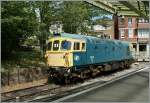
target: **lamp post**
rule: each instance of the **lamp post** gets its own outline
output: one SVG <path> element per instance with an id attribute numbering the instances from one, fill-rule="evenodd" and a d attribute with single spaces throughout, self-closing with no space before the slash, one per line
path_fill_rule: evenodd
<path id="1" fill-rule="evenodd" d="M 137 36 L 136 40 L 137 38 L 137 43 L 136 54 L 136 58 L 138 61 L 139 55 L 139 42 L 138 38 L 138 34 L 137 32 Z"/>

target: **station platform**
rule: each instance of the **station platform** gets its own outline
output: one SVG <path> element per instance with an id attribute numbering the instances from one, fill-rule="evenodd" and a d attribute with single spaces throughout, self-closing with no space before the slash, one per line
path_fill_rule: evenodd
<path id="1" fill-rule="evenodd" d="M 79 94 L 81 95 L 75 96 L 74 97 L 61 101 L 64 102 L 148 102 L 149 100 L 149 70 L 144 70 L 146 71 L 142 71 L 133 75 L 120 80 L 114 82 L 103 87 L 101 87 L 92 91 L 88 92 L 84 94 Z"/>

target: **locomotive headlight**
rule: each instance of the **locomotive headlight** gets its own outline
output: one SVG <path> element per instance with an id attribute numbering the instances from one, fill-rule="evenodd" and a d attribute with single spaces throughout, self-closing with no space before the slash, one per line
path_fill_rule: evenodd
<path id="1" fill-rule="evenodd" d="M 70 69 L 68 69 L 67 72 L 70 73 Z"/>

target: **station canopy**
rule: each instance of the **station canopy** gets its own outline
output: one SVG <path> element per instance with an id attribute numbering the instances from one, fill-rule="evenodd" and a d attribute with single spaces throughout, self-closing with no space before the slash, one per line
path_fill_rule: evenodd
<path id="1" fill-rule="evenodd" d="M 113 14 L 116 14 L 116 12 L 118 16 L 135 16 L 142 17 L 148 19 L 149 17 L 149 1 L 145 1 L 133 0 L 124 1 L 120 0 L 121 1 L 117 0 L 95 0 L 97 1 L 93 0 L 86 0 L 86 2 L 87 2 L 102 9 L 107 11 Z"/>

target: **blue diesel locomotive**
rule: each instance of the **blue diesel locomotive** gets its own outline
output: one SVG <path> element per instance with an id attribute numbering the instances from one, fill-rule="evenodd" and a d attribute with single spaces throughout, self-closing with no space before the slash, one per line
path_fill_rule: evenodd
<path id="1" fill-rule="evenodd" d="M 90 36 L 74 34 L 62 33 L 61 34 L 53 37 L 48 40 L 47 49 L 45 56 L 47 61 L 47 64 L 49 68 L 49 78 L 55 81 L 62 81 L 69 82 L 69 80 L 73 80 L 75 78 L 81 78 L 83 79 L 95 76 L 101 72 L 105 71 L 109 71 L 117 69 L 129 68 L 129 67 L 134 60 L 132 54 L 132 47 L 130 43 L 123 41 L 118 40 L 106 39 Z"/>

